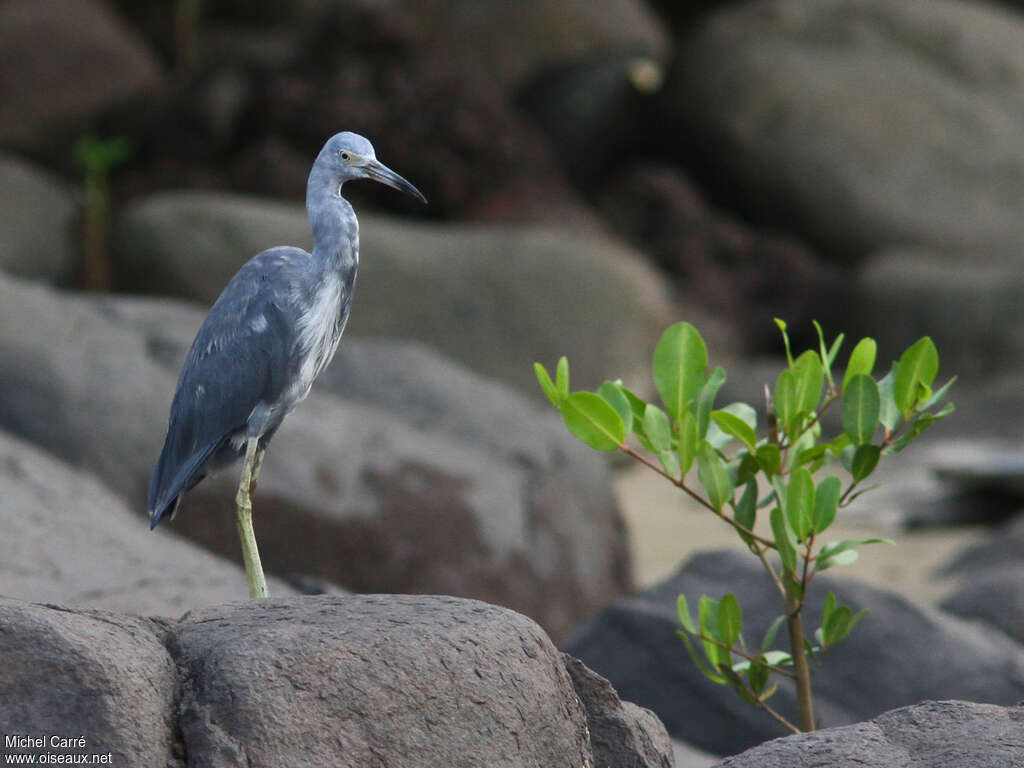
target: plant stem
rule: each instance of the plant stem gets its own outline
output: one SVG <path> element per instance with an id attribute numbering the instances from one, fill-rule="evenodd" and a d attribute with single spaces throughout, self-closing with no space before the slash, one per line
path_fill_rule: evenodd
<path id="1" fill-rule="evenodd" d="M 765 702 L 759 700 L 757 705 L 767 712 L 784 726 L 790 730 L 795 734 L 800 732 L 800 729 L 775 710 Z"/>
<path id="2" fill-rule="evenodd" d="M 625 453 L 640 462 L 671 482 L 700 504 L 737 530 L 747 535 L 764 546 L 775 549 L 776 546 L 774 542 L 757 534 L 713 507 L 710 503 L 686 485 L 683 479 L 677 479 L 643 455 L 624 443 L 618 447 Z"/>
<path id="3" fill-rule="evenodd" d="M 796 684 L 798 711 L 798 723 L 801 731 L 815 731 L 812 695 L 810 681 L 810 671 L 806 656 L 802 623 L 802 611 L 801 600 L 789 589 L 786 598 L 787 618 Z M 788 579 L 794 579 L 796 575 L 787 571 L 783 576 Z"/>

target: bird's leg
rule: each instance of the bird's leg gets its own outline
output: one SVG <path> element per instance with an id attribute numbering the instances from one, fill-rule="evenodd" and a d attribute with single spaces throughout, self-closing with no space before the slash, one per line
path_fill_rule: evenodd
<path id="1" fill-rule="evenodd" d="M 237 512 L 237 522 L 250 597 L 255 598 L 267 597 L 267 588 L 252 524 L 252 503 L 251 499 L 262 458 L 262 453 L 259 449 L 259 438 L 251 435 L 247 441 L 244 465 L 236 498 Z"/>

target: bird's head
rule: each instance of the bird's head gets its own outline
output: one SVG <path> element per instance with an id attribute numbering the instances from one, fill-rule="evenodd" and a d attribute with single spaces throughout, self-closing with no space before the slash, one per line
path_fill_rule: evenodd
<path id="1" fill-rule="evenodd" d="M 342 132 L 330 137 L 317 158 L 317 163 L 326 166 L 337 179 L 339 187 L 347 181 L 362 179 L 374 180 L 406 193 L 426 203 L 426 198 L 414 185 L 376 159 L 374 148 L 366 138 L 351 132 Z"/>

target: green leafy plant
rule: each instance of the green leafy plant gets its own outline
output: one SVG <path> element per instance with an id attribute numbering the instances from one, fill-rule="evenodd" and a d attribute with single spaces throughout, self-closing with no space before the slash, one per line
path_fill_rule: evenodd
<path id="1" fill-rule="evenodd" d="M 554 381 L 543 365 L 534 363 L 539 384 L 574 436 L 598 451 L 621 451 L 665 478 L 730 527 L 759 560 L 778 591 L 783 609 L 758 645 L 750 645 L 743 634 L 741 604 L 735 595 L 699 597 L 695 619 L 685 595 L 678 598 L 679 634 L 692 659 L 709 680 L 732 688 L 742 699 L 761 708 L 795 732 L 815 729 L 809 659 L 817 659 L 847 636 L 865 615 L 839 603 L 831 591 L 825 597 L 820 625 L 808 638 L 802 625 L 807 587 L 817 573 L 856 561 L 860 545 L 892 542 L 885 539 L 822 541 L 840 511 L 858 498 L 882 458 L 895 455 L 955 408 L 944 401 L 954 379 L 933 390 L 939 366 L 937 348 L 928 336 L 911 345 L 881 378 L 875 378 L 877 344 L 872 338 L 861 339 L 848 356 L 841 380 L 837 380 L 837 361 L 845 338 L 841 335 L 828 345 L 817 322 L 818 347 L 793 356 L 785 322 L 776 320 L 784 341 L 787 363 L 766 395 L 763 413 L 743 401 L 717 408 L 714 401 L 727 376 L 721 366 L 708 370 L 707 346 L 696 328 L 682 321 L 666 329 L 653 356 L 653 379 L 661 404 L 648 403 L 618 381 L 605 381 L 596 392 L 571 391 L 569 365 L 565 356 L 558 361 Z M 797 692 L 798 723 L 794 725 L 768 704 L 778 685 L 773 676 L 792 678 Z M 822 415 L 838 407 L 842 423 L 835 434 L 825 436 Z M 774 648 L 777 634 L 785 623 L 789 636 L 788 651 Z M 767 525 L 758 526 L 758 516 L 767 515 Z"/>
<path id="2" fill-rule="evenodd" d="M 109 252 L 109 240 L 111 205 L 110 172 L 128 159 L 131 153 L 131 146 L 126 138 L 99 139 L 91 135 L 83 135 L 76 141 L 74 149 L 76 163 L 83 176 L 82 247 L 82 267 L 80 271 L 80 280 L 82 287 L 88 290 L 107 291 L 111 286 L 111 268 Z"/>

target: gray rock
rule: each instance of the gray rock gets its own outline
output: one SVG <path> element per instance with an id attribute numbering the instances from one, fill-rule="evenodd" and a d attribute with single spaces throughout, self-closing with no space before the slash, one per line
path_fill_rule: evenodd
<path id="1" fill-rule="evenodd" d="M 556 416 L 508 390 L 448 364 L 425 350 L 398 345 L 375 350 L 369 341 L 337 384 L 339 394 L 352 382 L 362 401 L 343 401 L 321 386 L 290 418 L 273 442 L 256 497 L 256 529 L 264 564 L 271 574 L 312 576 L 359 591 L 436 592 L 492 600 L 531 614 L 558 637 L 630 586 L 626 540 L 603 458 L 573 440 Z M 179 304 L 120 298 L 73 297 L 13 280 L 0 280 L 0 356 L 13 363 L 0 372 L 0 426 L 97 475 L 141 513 L 150 472 L 165 431 L 168 407 L 184 352 L 201 320 L 201 313 Z M 239 557 L 233 506 L 237 470 L 204 480 L 189 496 L 172 527 L 231 559 Z M 345 369 L 346 340 L 335 366 Z"/>
<path id="2" fill-rule="evenodd" d="M 926 333 L 932 336 L 942 356 L 944 369 L 977 378 L 1005 371 L 1008 362 L 1024 359 L 1024 332 L 1016 320 L 1024 309 L 1024 278 L 1017 251 L 986 253 L 973 250 L 947 250 L 907 247 L 886 249 L 875 254 L 859 269 L 855 289 L 859 298 L 852 306 L 855 322 L 860 329 L 877 339 L 884 359 L 893 358 Z"/>
<path id="3" fill-rule="evenodd" d="M 144 519 L 87 473 L 69 467 L 27 443 L 0 432 L 0 530 L 0 593 L 12 598 L 143 615 L 179 616 L 184 611 L 247 597 L 245 575 L 239 567 L 188 542 L 168 529 L 150 533 Z M 274 579 L 270 589 L 277 595 L 295 594 L 295 590 Z"/>
<path id="4" fill-rule="evenodd" d="M 757 560 L 738 552 L 721 551 L 696 555 L 674 577 L 631 598 L 612 605 L 577 632 L 561 647 L 610 680 L 622 697 L 654 710 L 674 737 L 716 754 L 730 754 L 787 732 L 767 715 L 744 703 L 729 689 L 708 682 L 691 661 L 677 636 L 676 597 L 682 592 L 693 605 L 702 593 L 717 597 L 734 591 L 743 606 L 743 632 L 749 643 L 758 643 L 772 620 L 781 612 L 778 596 Z M 841 602 L 870 612 L 847 639 L 829 651 L 822 668 L 812 679 L 819 727 L 843 725 L 874 717 L 883 711 L 925 699 L 956 698 L 1008 705 L 1024 698 L 1024 649 L 1005 635 L 861 583 L 820 575 L 812 582 L 803 626 L 809 635 L 820 622 L 820 608 L 826 591 L 833 590 Z M 771 705 L 792 721 L 795 717 L 795 696 L 784 680 Z"/>
<path id="5" fill-rule="evenodd" d="M 93 0 L 9 0 L 0 5 L 0 49 L 3 53 L 0 80 L 0 140 L 3 144 L 45 150 L 49 139 L 71 137 L 85 128 L 98 111 L 156 85 L 160 77 L 158 65 L 153 55 L 130 29 L 122 25 L 106 4 Z"/>
<path id="6" fill-rule="evenodd" d="M 670 768 L 674 765 L 673 748 L 663 724 L 649 711 L 629 702 L 622 702 L 608 681 L 571 656 L 563 653 L 563 660 L 571 678 L 575 690 L 585 711 L 591 738 L 595 768 L 628 768 L 643 766 Z"/>
<path id="7" fill-rule="evenodd" d="M 171 763 L 174 734 L 173 713 L 177 696 L 177 671 L 162 642 L 167 627 L 152 620 L 91 611 L 75 612 L 55 606 L 36 605 L 0 597 L 0 730 L 8 738 L 14 736 L 75 738 L 85 736 L 85 746 L 52 750 L 48 741 L 44 748 L 8 748 L 4 741 L 6 755 L 24 754 L 107 755 L 110 765 L 161 766 Z"/>
<path id="8" fill-rule="evenodd" d="M 406 0 L 397 4 L 405 15 L 463 69 L 482 72 L 495 87 L 510 91 L 526 79 L 542 72 L 545 68 L 590 54 L 604 53 L 610 50 L 637 49 L 646 53 L 664 54 L 667 48 L 667 36 L 645 3 L 634 0 L 609 0 L 599 5 L 580 0 L 562 1 L 532 0 L 528 2 L 491 4 L 485 11 L 472 2 L 446 2 L 442 0 Z"/>
<path id="9" fill-rule="evenodd" d="M 538 359 L 551 367 L 561 354 L 570 355 L 576 382 L 596 388 L 605 378 L 648 373 L 650 351 L 673 316 L 667 291 L 657 275 L 638 255 L 610 239 L 518 226 L 487 227 L 413 224 L 371 215 L 361 215 L 361 266 L 356 298 L 347 336 L 383 336 L 421 341 L 481 373 L 539 394 L 531 365 Z M 307 217 L 300 206 L 216 193 L 162 193 L 127 207 L 116 224 L 114 242 L 120 282 L 125 289 L 163 292 L 211 303 L 241 264 L 260 250 L 282 243 L 310 247 Z"/>
<path id="10" fill-rule="evenodd" d="M 321 597 L 231 604 L 187 615 L 171 631 L 168 644 L 182 672 L 182 697 L 179 721 L 191 766 L 305 766 L 386 764 L 408 766 L 583 766 L 592 764 L 585 717 L 557 651 L 537 625 L 520 615 L 486 604 L 443 597 L 352 596 L 343 598 Z"/>
<path id="11" fill-rule="evenodd" d="M 891 768 L 895 766 L 912 765 L 916 768 L 961 768 L 967 766 L 983 766 L 987 768 L 1020 768 L 1024 761 L 1024 708 L 999 706 L 962 701 L 926 701 L 921 703 L 887 712 L 867 722 L 792 736 L 772 741 L 722 761 L 715 768 L 809 768 L 826 765 L 836 768 Z"/>
<path id="12" fill-rule="evenodd" d="M 853 259 L 894 243 L 917 243 L 946 248 L 1005 249 L 1018 254 L 1024 239 L 1022 220 L 1024 139 L 1017 127 L 1024 112 L 1024 18 L 996 4 L 947 0 L 765 0 L 734 5 L 716 14 L 683 42 L 666 85 L 666 139 L 678 146 L 681 134 L 713 161 L 719 185 L 742 197 L 752 216 L 785 222 L 821 247 L 824 254 Z"/>
<path id="13" fill-rule="evenodd" d="M 77 219 L 77 206 L 70 191 L 62 181 L 12 155 L 0 153 L 0 270 L 17 276 L 41 279 L 60 284 L 70 283 L 74 275 L 76 256 L 74 225 Z"/>

